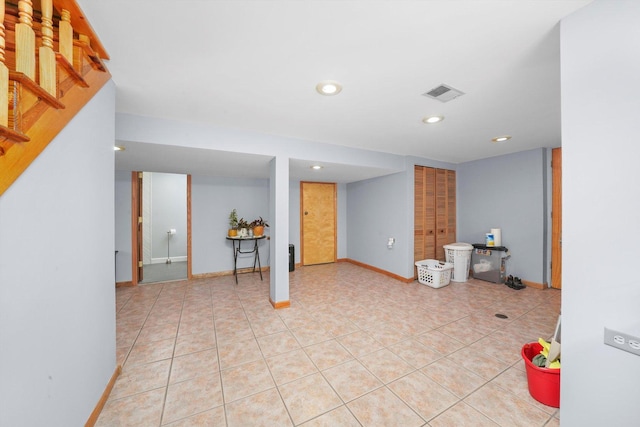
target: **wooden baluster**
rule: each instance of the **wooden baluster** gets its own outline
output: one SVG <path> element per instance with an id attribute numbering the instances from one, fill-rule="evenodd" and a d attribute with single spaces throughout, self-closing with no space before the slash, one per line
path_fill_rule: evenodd
<path id="1" fill-rule="evenodd" d="M 5 2 L 0 3 L 0 125 L 7 127 L 8 125 L 8 96 L 9 84 L 8 69 L 5 63 L 5 28 L 4 24 L 5 8 Z"/>
<path id="2" fill-rule="evenodd" d="M 85 56 L 81 48 L 78 48 L 74 56 L 74 62 L 73 64 L 75 69 L 82 74 L 84 74 L 83 70 L 85 63 Z M 78 34 L 78 41 L 85 43 L 90 46 L 90 41 L 89 37 L 83 34 Z"/>
<path id="3" fill-rule="evenodd" d="M 32 27 L 33 11 L 32 0 L 18 0 L 18 6 L 19 18 L 18 22 L 15 26 L 16 62 L 16 71 L 23 73 L 32 80 L 35 80 L 36 63 L 35 58 L 35 33 Z"/>
<path id="4" fill-rule="evenodd" d="M 83 34 L 79 34 L 79 40 L 80 40 L 90 46 L 91 45 L 91 41 L 89 36 Z"/>
<path id="5" fill-rule="evenodd" d="M 39 49 L 40 86 L 53 96 L 57 96 L 56 91 L 56 62 L 55 53 L 53 49 L 53 22 L 52 18 L 53 10 L 52 0 L 41 0 L 42 15 L 41 22 L 42 45 Z"/>
<path id="6" fill-rule="evenodd" d="M 65 9 L 62 9 L 61 14 L 61 19 L 59 23 L 59 51 L 66 60 L 71 64 L 73 64 L 73 29 L 71 25 L 71 15 L 69 11 Z"/>

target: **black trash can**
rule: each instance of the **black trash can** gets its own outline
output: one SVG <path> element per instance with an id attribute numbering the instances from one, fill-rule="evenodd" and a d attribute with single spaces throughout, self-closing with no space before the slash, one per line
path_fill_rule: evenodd
<path id="1" fill-rule="evenodd" d="M 289 272 L 291 272 L 295 270 L 295 249 L 293 244 L 289 244 Z"/>

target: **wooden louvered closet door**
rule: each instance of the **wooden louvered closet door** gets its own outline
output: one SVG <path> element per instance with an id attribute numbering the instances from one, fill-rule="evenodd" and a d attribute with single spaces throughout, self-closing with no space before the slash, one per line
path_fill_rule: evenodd
<path id="1" fill-rule="evenodd" d="M 455 171 L 418 166 L 414 167 L 414 260 L 434 259 L 445 260 L 444 245 L 456 242 L 456 180 Z"/>

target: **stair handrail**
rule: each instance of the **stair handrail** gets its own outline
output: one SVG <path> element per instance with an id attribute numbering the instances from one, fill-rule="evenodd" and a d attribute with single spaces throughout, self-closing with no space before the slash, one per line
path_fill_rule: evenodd
<path id="1" fill-rule="evenodd" d="M 109 56 L 75 0 L 40 0 L 39 23 L 34 20 L 33 2 L 29 0 L 20 0 L 16 2 L 3 2 L 0 8 L 0 197 L 85 103 L 111 78 L 103 62 Z M 72 109 L 65 108 L 67 100 L 74 104 Z M 52 111 L 66 111 L 63 113 L 52 113 Z M 59 14 L 54 17 L 54 8 Z"/>

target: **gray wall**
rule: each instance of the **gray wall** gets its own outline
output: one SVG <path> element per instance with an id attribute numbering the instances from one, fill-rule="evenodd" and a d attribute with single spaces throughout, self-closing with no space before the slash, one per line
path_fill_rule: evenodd
<path id="1" fill-rule="evenodd" d="M 640 283 L 637 266 L 640 255 L 640 213 L 638 150 L 640 100 L 640 57 L 638 53 L 640 37 L 640 1 L 604 1 L 597 0 L 561 22 L 561 33 L 563 168 L 563 300 L 561 400 L 561 420 L 563 426 L 638 426 L 638 381 L 640 377 L 640 357 L 603 344 L 603 330 L 605 326 L 640 336 Z"/>
<path id="2" fill-rule="evenodd" d="M 174 228 L 177 232 L 170 237 L 170 248 L 169 252 L 171 259 L 183 257 L 186 262 L 187 250 L 187 175 L 155 172 L 150 174 L 152 181 L 151 190 L 152 246 L 152 262 L 165 262 L 167 257 L 167 242 L 168 238 L 167 231 Z"/>
<path id="3" fill-rule="evenodd" d="M 113 159 L 115 87 L 110 81 L 61 132 L 0 199 L 0 426 L 83 426 L 98 402 L 116 366 L 115 335 L 114 247 L 114 180 Z"/>
<path id="4" fill-rule="evenodd" d="M 539 149 L 460 164 L 457 169 L 458 227 L 458 241 L 472 243 L 485 243 L 485 234 L 493 228 L 500 228 L 502 235 L 502 245 L 509 249 L 511 257 L 507 262 L 508 273 L 523 279 L 539 283 L 547 283 L 548 260 L 546 243 L 547 239 L 547 150 Z"/>

